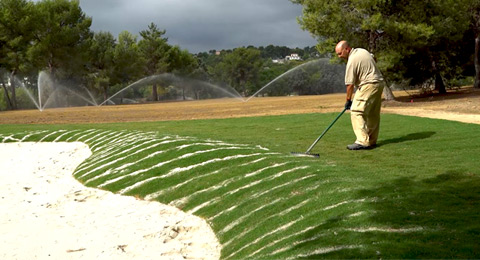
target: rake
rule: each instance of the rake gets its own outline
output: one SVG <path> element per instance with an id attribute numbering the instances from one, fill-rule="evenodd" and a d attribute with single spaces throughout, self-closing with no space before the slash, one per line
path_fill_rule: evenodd
<path id="1" fill-rule="evenodd" d="M 319 154 L 314 154 L 309 152 L 313 149 L 313 148 L 319 141 L 327 132 L 335 123 L 344 113 L 347 109 L 348 108 L 344 108 L 343 111 L 340 112 L 333 121 L 322 133 L 312 144 L 307 150 L 307 151 L 303 153 L 296 152 L 292 152 L 290 153 L 294 156 L 305 157 L 312 157 L 316 158 L 319 157 Z"/>

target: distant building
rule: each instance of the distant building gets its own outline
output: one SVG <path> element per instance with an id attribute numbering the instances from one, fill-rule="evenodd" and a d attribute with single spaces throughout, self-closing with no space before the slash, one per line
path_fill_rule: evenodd
<path id="1" fill-rule="evenodd" d="M 294 53 L 290 54 L 290 55 L 285 57 L 285 60 L 289 61 L 290 60 L 301 60 L 300 56 L 298 54 Z"/>

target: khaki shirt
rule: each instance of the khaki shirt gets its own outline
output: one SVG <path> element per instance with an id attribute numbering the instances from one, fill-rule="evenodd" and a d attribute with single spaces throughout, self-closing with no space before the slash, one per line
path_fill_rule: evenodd
<path id="1" fill-rule="evenodd" d="M 359 48 L 355 48 L 350 51 L 346 68 L 345 81 L 345 85 L 350 85 L 352 84 L 360 87 L 366 84 L 377 83 L 381 82 L 384 80 L 382 75 L 380 71 L 377 67 L 372 55 L 368 51 L 364 49 Z"/>

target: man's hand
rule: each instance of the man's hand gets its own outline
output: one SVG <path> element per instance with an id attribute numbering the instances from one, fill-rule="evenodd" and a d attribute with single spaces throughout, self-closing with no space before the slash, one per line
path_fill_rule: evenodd
<path id="1" fill-rule="evenodd" d="M 347 100 L 345 104 L 345 108 L 346 110 L 350 110 L 351 109 L 352 101 L 351 100 Z"/>

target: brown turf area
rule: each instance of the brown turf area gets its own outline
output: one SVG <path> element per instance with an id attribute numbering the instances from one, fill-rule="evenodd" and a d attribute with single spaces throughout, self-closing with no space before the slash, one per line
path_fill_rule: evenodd
<path id="1" fill-rule="evenodd" d="M 0 124 L 55 124 L 88 123 L 135 122 L 225 118 L 310 113 L 341 112 L 345 101 L 345 94 L 335 94 L 308 96 L 266 97 L 255 97 L 246 102 L 232 98 L 192 101 L 164 102 L 143 104 L 76 107 L 44 109 L 44 111 L 32 110 L 4 111 L 0 112 Z M 431 111 L 441 115 L 435 118 L 442 118 L 441 113 L 455 113 L 455 117 L 460 117 L 464 115 L 467 120 L 469 115 L 480 115 L 480 90 L 468 87 L 459 89 L 449 90 L 447 94 L 420 95 L 416 92 L 394 91 L 397 101 L 383 101 L 383 112 L 423 116 L 428 116 Z"/>

